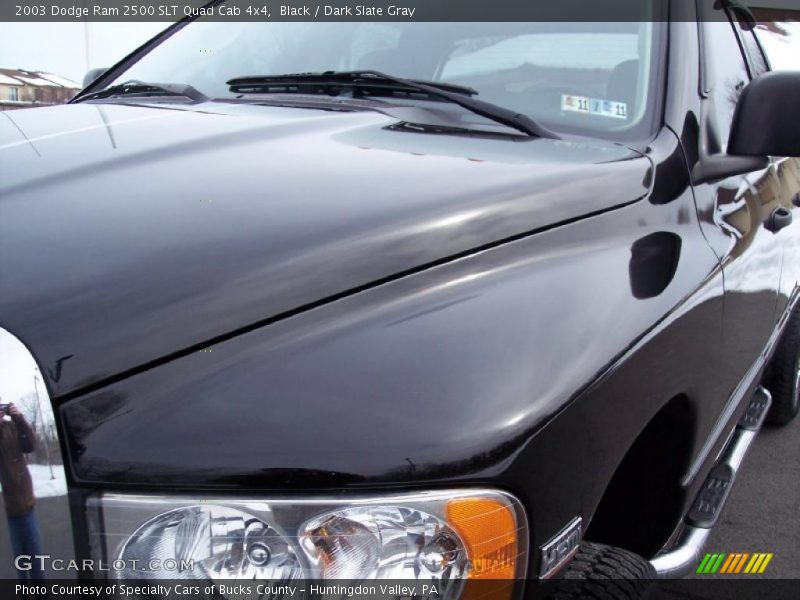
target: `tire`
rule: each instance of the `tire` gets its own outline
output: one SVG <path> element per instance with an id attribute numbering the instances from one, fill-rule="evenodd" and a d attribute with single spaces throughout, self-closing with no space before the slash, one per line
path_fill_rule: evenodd
<path id="1" fill-rule="evenodd" d="M 800 406 L 800 309 L 796 309 L 791 315 L 763 379 L 764 386 L 769 390 L 772 396 L 772 405 L 765 421 L 770 425 L 781 426 L 788 424 L 798 413 Z"/>
<path id="2" fill-rule="evenodd" d="M 562 580 L 558 582 L 555 591 L 550 597 L 554 600 L 576 600 L 585 598 L 599 600 L 626 600 L 643 598 L 656 576 L 652 565 L 645 559 L 634 553 L 619 548 L 588 542 L 582 542 L 578 552 L 564 572 Z"/>

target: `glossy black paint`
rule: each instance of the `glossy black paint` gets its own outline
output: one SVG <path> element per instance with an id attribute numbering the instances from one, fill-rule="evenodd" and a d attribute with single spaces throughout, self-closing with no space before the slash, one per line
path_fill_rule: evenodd
<path id="1" fill-rule="evenodd" d="M 796 108 L 800 103 L 800 73 L 792 72 L 777 72 L 765 74 L 752 82 L 743 92 L 737 107 L 729 149 L 730 154 L 756 156 L 791 156 L 797 154 L 800 146 L 800 126 L 795 118 Z"/>
<path id="2" fill-rule="evenodd" d="M 394 120 L 372 112 L 333 114 L 314 110 L 214 104 L 185 109 L 82 104 L 6 114 L 0 132 L 5 177 L 2 182 L 3 218 L 0 222 L 0 269 L 4 274 L 0 307 L 6 326 L 29 344 L 49 374 L 53 396 L 57 398 L 160 358 L 366 285 L 563 222 L 632 202 L 644 196 L 650 163 L 631 149 L 606 143 L 437 136 L 385 130 Z"/>
<path id="3" fill-rule="evenodd" d="M 689 175 L 698 159 L 701 113 L 696 24 L 673 23 L 664 127 L 642 152 L 600 142 L 515 141 L 431 136 L 384 130 L 391 119 L 371 113 L 335 115 L 288 109 L 219 105 L 177 110 L 87 104 L 15 115 L 0 128 L 10 179 L 5 177 L 0 225 L 1 323 L 22 338 L 51 373 L 48 385 L 60 411 L 73 489 L 218 490 L 270 494 L 481 484 L 501 487 L 519 495 L 528 510 L 532 549 L 538 548 L 576 514 L 590 521 L 618 466 L 651 419 L 673 401 L 685 415 L 687 447 L 667 458 L 681 463 L 670 515 L 676 523 L 761 374 L 785 312 L 797 295 L 800 272 L 792 256 L 800 240 L 792 197 L 800 190 L 797 158 L 774 161 L 764 171 L 693 186 Z M 775 233 L 763 228 L 763 213 L 777 203 L 794 213 L 794 224 Z M 529 573 L 537 573 L 534 550 Z"/>

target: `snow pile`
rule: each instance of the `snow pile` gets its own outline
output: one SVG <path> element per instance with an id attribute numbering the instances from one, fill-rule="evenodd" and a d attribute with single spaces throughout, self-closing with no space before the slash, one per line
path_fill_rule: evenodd
<path id="1" fill-rule="evenodd" d="M 51 474 L 50 465 L 30 464 L 28 466 L 33 483 L 35 498 L 41 498 L 65 495 L 67 491 L 65 475 L 64 470 L 62 465 L 53 465 Z"/>

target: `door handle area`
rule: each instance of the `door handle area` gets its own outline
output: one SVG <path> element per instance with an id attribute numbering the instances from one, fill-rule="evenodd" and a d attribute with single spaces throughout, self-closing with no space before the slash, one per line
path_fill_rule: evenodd
<path id="1" fill-rule="evenodd" d="M 792 213 L 786 208 L 782 206 L 778 206 L 771 214 L 765 225 L 768 230 L 774 233 L 790 225 L 792 221 Z"/>

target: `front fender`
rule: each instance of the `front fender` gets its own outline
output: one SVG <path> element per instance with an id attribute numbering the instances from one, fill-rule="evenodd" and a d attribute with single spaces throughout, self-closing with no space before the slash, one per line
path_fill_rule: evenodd
<path id="1" fill-rule="evenodd" d="M 260 489 L 315 488 L 489 480 L 506 471 L 529 439 L 670 311 L 693 294 L 715 260 L 691 219 L 683 223 L 677 206 L 656 207 L 641 201 L 628 207 L 562 226 L 422 272 L 317 308 L 161 365 L 69 402 L 61 407 L 75 482 L 124 486 L 235 486 Z M 653 298 L 642 297 L 636 269 L 653 269 L 652 261 L 640 266 L 634 251 L 639 240 L 679 239 L 677 256 L 670 241 L 669 280 Z M 663 223 L 653 222 L 653 211 L 667 218 Z"/>

